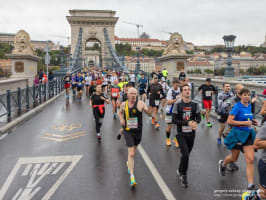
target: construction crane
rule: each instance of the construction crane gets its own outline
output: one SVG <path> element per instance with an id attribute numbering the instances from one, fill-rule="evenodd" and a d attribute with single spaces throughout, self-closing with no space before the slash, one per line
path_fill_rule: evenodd
<path id="1" fill-rule="evenodd" d="M 48 35 L 52 37 L 63 38 L 67 39 L 68 43 L 69 46 L 70 42 L 70 36 L 54 35 Z"/>
<path id="2" fill-rule="evenodd" d="M 139 28 L 141 27 L 145 27 L 142 25 L 129 22 L 123 21 L 123 23 L 124 23 L 136 26 L 137 28 L 137 35 L 139 39 Z"/>

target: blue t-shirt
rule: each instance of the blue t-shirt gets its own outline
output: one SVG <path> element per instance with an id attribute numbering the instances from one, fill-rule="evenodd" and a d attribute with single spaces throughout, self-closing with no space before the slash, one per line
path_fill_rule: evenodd
<path id="1" fill-rule="evenodd" d="M 140 88 L 138 89 L 143 90 L 147 87 L 146 86 L 147 81 L 144 77 L 144 79 L 139 79 L 138 83 L 140 84 Z"/>
<path id="2" fill-rule="evenodd" d="M 83 76 L 77 77 L 79 76 L 76 77 L 77 87 L 82 87 Z"/>
<path id="3" fill-rule="evenodd" d="M 230 115 L 234 115 L 235 117 L 234 121 L 251 121 L 253 118 L 253 114 L 251 110 L 251 104 L 249 103 L 247 107 L 245 106 L 240 102 L 239 102 L 235 104 L 231 112 L 230 111 Z M 251 129 L 251 127 L 247 127 L 235 126 L 236 129 L 244 131 L 250 131 Z"/>

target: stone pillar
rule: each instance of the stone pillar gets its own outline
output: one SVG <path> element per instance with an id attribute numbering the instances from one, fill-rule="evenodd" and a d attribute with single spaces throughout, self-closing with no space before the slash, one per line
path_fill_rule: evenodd
<path id="1" fill-rule="evenodd" d="M 12 74 L 10 78 L 27 78 L 28 80 L 29 85 L 32 85 L 34 77 L 37 73 L 37 65 L 40 58 L 36 56 L 32 55 L 14 54 L 7 54 L 6 56 L 10 59 L 11 59 L 12 64 L 11 66 L 11 70 Z"/>

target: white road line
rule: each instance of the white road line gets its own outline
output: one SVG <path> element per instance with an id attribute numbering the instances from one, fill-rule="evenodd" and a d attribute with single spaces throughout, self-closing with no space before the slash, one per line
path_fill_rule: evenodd
<path id="1" fill-rule="evenodd" d="M 44 163 L 40 170 L 38 171 L 37 175 L 42 175 L 46 170 L 50 164 L 51 163 Z"/>
<path id="2" fill-rule="evenodd" d="M 33 164 L 27 164 L 27 166 L 25 168 L 24 173 L 23 171 L 22 176 L 27 176 L 29 173 L 31 169 L 32 165 Z"/>
<path id="3" fill-rule="evenodd" d="M 63 163 L 59 163 L 61 164 L 54 170 L 52 174 L 54 175 L 58 173 L 65 165 L 66 164 L 64 161 Z"/>
<path id="4" fill-rule="evenodd" d="M 139 145 L 138 148 L 137 148 L 141 155 L 148 168 L 152 174 L 155 180 L 162 191 L 164 195 L 167 200 L 176 200 L 176 199 L 166 184 L 156 168 L 147 154 L 141 145 Z"/>

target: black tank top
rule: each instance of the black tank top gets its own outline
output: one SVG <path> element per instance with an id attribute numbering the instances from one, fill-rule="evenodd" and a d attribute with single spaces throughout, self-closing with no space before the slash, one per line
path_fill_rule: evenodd
<path id="1" fill-rule="evenodd" d="M 137 108 L 138 101 L 136 101 L 136 102 L 132 108 L 129 108 L 129 117 L 137 117 L 138 121 L 138 128 L 134 129 L 136 128 L 132 128 L 128 131 L 133 132 L 137 132 L 142 130 L 142 125 L 143 127 L 142 120 L 142 112 L 140 112 Z M 124 119 L 126 119 L 126 115 L 124 111 Z"/>

